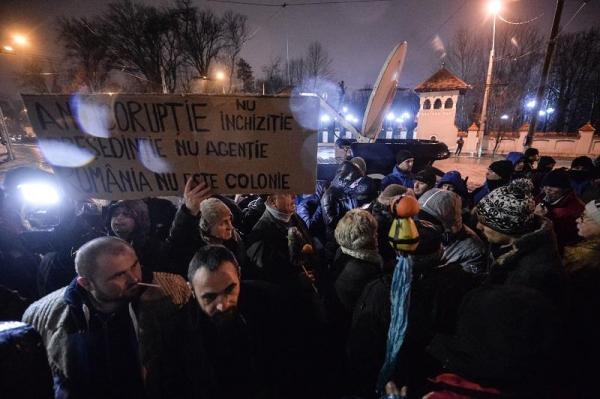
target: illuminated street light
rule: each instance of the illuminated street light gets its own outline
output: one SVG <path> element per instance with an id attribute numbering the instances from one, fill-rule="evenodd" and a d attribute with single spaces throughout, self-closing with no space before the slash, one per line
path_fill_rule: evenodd
<path id="1" fill-rule="evenodd" d="M 342 111 L 343 113 L 347 113 L 348 111 L 348 109 L 345 105 L 343 108 L 342 106 Z"/>
<path id="2" fill-rule="evenodd" d="M 21 34 L 15 33 L 12 37 L 14 43 L 20 46 L 27 46 L 29 43 L 28 38 L 25 36 Z"/>
<path id="3" fill-rule="evenodd" d="M 503 120 L 507 120 L 509 119 L 509 115 L 505 114 L 501 116 L 502 121 Z"/>
<path id="4" fill-rule="evenodd" d="M 394 120 L 395 116 L 393 112 L 389 112 L 386 117 L 387 120 L 390 121 Z"/>
<path id="5" fill-rule="evenodd" d="M 547 114 L 551 114 L 555 112 L 555 109 L 551 107 L 547 109 L 546 112 Z"/>
<path id="6" fill-rule="evenodd" d="M 321 115 L 321 119 L 320 117 L 321 122 L 326 123 L 330 121 L 330 117 L 328 115 L 325 114 Z"/>
<path id="7" fill-rule="evenodd" d="M 14 48 L 11 46 L 6 45 L 2 47 L 4 51 L 9 52 L 14 52 Z"/>
<path id="8" fill-rule="evenodd" d="M 411 114 L 409 112 L 405 112 L 402 114 L 402 118 L 405 119 L 409 119 L 411 118 Z"/>
<path id="9" fill-rule="evenodd" d="M 502 9 L 502 2 L 499 0 L 493 0 L 489 2 L 487 6 L 488 12 L 493 15 L 497 15 Z"/>
<path id="10" fill-rule="evenodd" d="M 215 78 L 218 80 L 223 80 L 225 79 L 225 75 L 223 71 L 217 71 L 215 75 Z"/>
<path id="11" fill-rule="evenodd" d="M 543 117 L 544 116 L 546 115 L 546 111 L 542 110 L 541 109 L 538 113 L 538 115 Z"/>
<path id="12" fill-rule="evenodd" d="M 346 120 L 350 122 L 353 122 L 354 118 L 355 117 L 351 114 L 347 114 L 345 117 Z"/>
<path id="13" fill-rule="evenodd" d="M 404 118 L 402 117 L 397 117 L 395 121 L 399 124 L 403 123 L 404 122 Z"/>
<path id="14" fill-rule="evenodd" d="M 536 100 L 531 100 L 527 102 L 526 105 L 527 108 L 530 109 L 534 108 L 536 105 Z"/>

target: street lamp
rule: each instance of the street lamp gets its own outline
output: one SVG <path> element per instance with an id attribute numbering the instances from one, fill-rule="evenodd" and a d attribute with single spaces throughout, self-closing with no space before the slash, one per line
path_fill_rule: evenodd
<path id="1" fill-rule="evenodd" d="M 483 148 L 483 138 L 485 133 L 488 101 L 490 89 L 492 84 L 493 64 L 494 63 L 495 47 L 496 21 L 497 16 L 502 8 L 502 4 L 500 0 L 490 0 L 487 5 L 488 11 L 493 16 L 492 37 L 492 45 L 490 51 L 488 67 L 483 101 L 482 104 L 482 109 L 479 127 L 481 134 L 478 133 L 479 146 L 478 151 L 478 156 L 481 157 Z"/>
<path id="2" fill-rule="evenodd" d="M 501 117 L 502 120 L 507 120 L 509 119 L 509 115 L 505 114 L 504 113 Z"/>
<path id="3" fill-rule="evenodd" d="M 12 37 L 14 43 L 20 46 L 25 46 L 29 45 L 29 41 L 27 37 L 21 34 L 17 33 L 14 33 Z"/>
<path id="4" fill-rule="evenodd" d="M 219 70 L 215 74 L 216 81 L 217 80 L 222 82 L 222 91 L 224 95 L 225 93 L 225 88 L 224 84 L 225 78 L 225 74 L 224 72 Z"/>

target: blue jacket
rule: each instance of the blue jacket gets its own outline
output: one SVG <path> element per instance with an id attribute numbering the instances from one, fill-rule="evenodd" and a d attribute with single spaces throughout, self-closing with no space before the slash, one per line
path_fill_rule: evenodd
<path id="1" fill-rule="evenodd" d="M 482 199 L 490 193 L 490 190 L 486 182 L 483 185 L 477 188 L 473 191 L 473 205 L 477 205 Z"/>
<path id="2" fill-rule="evenodd" d="M 463 202 L 461 207 L 465 208 L 470 207 L 470 199 L 468 194 L 468 190 L 465 182 L 462 178 L 460 172 L 456 171 L 449 171 L 444 174 L 442 178 L 436 187 L 441 188 L 443 184 L 451 184 L 454 188 L 455 192 L 460 196 Z"/>
<path id="3" fill-rule="evenodd" d="M 381 190 L 384 190 L 388 185 L 393 184 L 399 184 L 405 187 L 413 189 L 414 185 L 414 181 L 413 177 L 411 173 L 407 173 L 400 170 L 395 165 L 391 173 L 384 177 L 381 183 Z"/>

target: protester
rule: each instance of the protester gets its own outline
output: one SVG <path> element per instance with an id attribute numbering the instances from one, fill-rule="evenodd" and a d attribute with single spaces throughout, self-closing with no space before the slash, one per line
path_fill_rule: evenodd
<path id="1" fill-rule="evenodd" d="M 307 226 L 312 236 L 318 238 L 321 242 L 325 242 L 325 227 L 322 214 L 321 199 L 327 187 L 328 182 L 323 180 L 317 180 L 314 194 L 307 196 L 301 200 L 297 207 L 297 213 Z"/>
<path id="2" fill-rule="evenodd" d="M 268 195 L 261 195 L 249 202 L 249 204 L 242 211 L 242 220 L 240 230 L 244 235 L 248 235 L 254 226 L 262 216 L 266 208 L 265 202 Z"/>
<path id="3" fill-rule="evenodd" d="M 350 211 L 341 219 L 336 228 L 335 233 L 336 240 L 340 246 L 333 263 L 334 274 L 336 275 L 335 288 L 338 299 L 349 314 L 353 312 L 355 304 L 367 283 L 379 276 L 382 270 L 382 258 L 378 251 L 377 233 L 378 229 L 377 222 L 371 214 L 364 210 L 355 209 Z"/>
<path id="4" fill-rule="evenodd" d="M 433 379 L 434 390 L 425 397 L 434 399 L 467 398 L 498 398 L 513 397 L 517 398 L 553 397 L 559 384 L 561 365 L 559 356 L 561 345 L 560 333 L 562 325 L 556 308 L 540 293 L 528 287 L 518 286 L 498 286 L 478 288 L 467 295 L 460 309 L 458 323 L 455 334 L 437 335 L 429 348 L 430 353 L 435 356 L 443 367 L 443 372 Z"/>
<path id="5" fill-rule="evenodd" d="M 567 245 L 572 245 L 578 241 L 577 234 L 576 220 L 583 213 L 584 205 L 577 197 L 574 191 L 572 190 L 568 172 L 558 169 L 548 173 L 542 181 L 543 191 L 536 199 L 537 205 L 535 209 L 536 214 L 543 216 L 551 220 L 553 224 L 559 250 L 562 254 L 563 248 Z"/>
<path id="6" fill-rule="evenodd" d="M 492 264 L 487 282 L 493 284 L 520 285 L 535 288 L 557 303 L 561 303 L 564 298 L 564 290 L 565 278 L 552 224 L 549 220 L 534 213 L 535 202 L 531 192 L 533 186 L 522 180 L 516 180 L 507 186 L 501 187 L 493 191 L 481 200 L 476 209 L 479 220 L 478 228 L 482 231 L 491 246 Z"/>
<path id="7" fill-rule="evenodd" d="M 534 194 L 537 195 L 541 192 L 542 188 L 542 182 L 547 173 L 553 170 L 557 162 L 552 157 L 548 156 L 543 156 L 539 159 L 536 170 L 533 171 L 532 176 L 532 181 L 534 185 Z"/>
<path id="8" fill-rule="evenodd" d="M 412 169 L 415 161 L 413 154 L 407 150 L 400 150 L 396 155 L 396 164 L 391 173 L 384 177 L 381 183 L 381 190 L 384 190 L 389 184 L 398 184 L 411 189 L 414 186 L 414 182 L 412 174 Z"/>
<path id="9" fill-rule="evenodd" d="M 350 186 L 362 177 L 362 173 L 356 164 L 345 160 L 340 166 L 329 188 L 328 187 L 321 199 L 321 206 L 326 232 L 326 239 L 325 246 L 328 252 L 328 258 L 333 258 L 337 247 L 334 235 L 335 228 L 339 220 L 350 210 L 356 208 L 358 204 Z"/>
<path id="10" fill-rule="evenodd" d="M 464 140 L 462 136 L 459 136 L 459 137 L 456 142 L 457 146 L 454 156 L 460 156 L 464 144 Z"/>
<path id="11" fill-rule="evenodd" d="M 468 191 L 466 184 L 466 180 L 463 180 L 460 172 L 456 171 L 450 171 L 446 172 L 439 182 L 438 181 L 437 187 L 445 190 L 454 192 L 459 195 L 462 201 L 461 207 L 466 210 L 470 210 L 471 204 Z"/>
<path id="12" fill-rule="evenodd" d="M 593 179 L 593 175 L 594 165 L 592 159 L 586 156 L 581 156 L 574 159 L 571 164 L 571 168 L 569 172 L 570 182 L 571 180 L 571 186 L 578 197 L 581 197 L 583 193 L 590 189 Z"/>
<path id="13" fill-rule="evenodd" d="M 175 389 L 181 392 L 170 393 L 169 397 L 210 398 L 226 398 L 301 397 L 308 387 L 300 385 L 308 378 L 302 372 L 302 357 L 310 353 L 302 337 L 305 326 L 285 300 L 285 296 L 275 287 L 263 282 L 241 280 L 239 266 L 233 254 L 223 246 L 209 245 L 199 250 L 190 263 L 188 278 L 195 297 L 186 307 L 178 354 L 185 371 Z"/>
<path id="14" fill-rule="evenodd" d="M 431 189 L 435 187 L 437 183 L 436 175 L 432 167 L 427 167 L 415 174 L 414 181 L 413 190 L 415 195 L 417 199 L 421 197 L 424 193 Z"/>
<path id="15" fill-rule="evenodd" d="M 525 177 L 528 177 L 525 170 L 525 158 L 522 152 L 511 152 L 506 156 L 506 160 L 509 160 L 513 165 L 512 179 L 517 179 Z"/>
<path id="16" fill-rule="evenodd" d="M 597 312 L 600 307 L 600 295 L 598 291 L 600 284 L 600 200 L 587 202 L 583 215 L 577 220 L 578 234 L 584 240 L 576 245 L 566 247 L 564 259 L 565 267 L 569 275 L 570 297 L 570 305 L 568 313 L 568 329 L 571 359 L 568 364 L 572 366 L 573 386 L 579 397 L 594 397 L 597 390 L 595 382 L 596 377 L 600 371 L 597 360 L 600 355 L 600 343 L 598 339 L 600 332 L 600 322 L 597 316 Z"/>
<path id="17" fill-rule="evenodd" d="M 511 162 L 507 160 L 499 160 L 501 161 L 496 161 L 490 164 L 486 173 L 486 182 L 481 186 L 475 189 L 472 194 L 473 200 L 473 204 L 477 205 L 481 200 L 484 197 L 496 188 L 507 185 L 510 182 L 512 174 L 513 166 Z"/>
<path id="18" fill-rule="evenodd" d="M 175 275 L 144 272 L 134 249 L 127 242 L 115 237 L 101 237 L 88 242 L 78 250 L 75 260 L 77 276 L 68 286 L 52 293 L 31 305 L 24 314 L 23 321 L 33 325 L 42 336 L 54 377 L 56 397 L 115 398 L 136 398 L 155 397 L 170 380 L 170 373 L 175 372 L 168 353 L 159 343 L 164 339 L 176 339 L 168 334 L 174 332 L 171 317 L 189 298 L 189 290 L 183 279 Z M 145 292 L 141 282 L 159 284 L 161 288 L 150 287 Z"/>
<path id="19" fill-rule="evenodd" d="M 525 164 L 524 167 L 524 171 L 527 176 L 531 176 L 531 173 L 536 169 L 534 165 L 540 160 L 539 150 L 535 148 L 530 147 L 525 150 L 524 154 L 524 160 Z"/>
<path id="20" fill-rule="evenodd" d="M 258 279 L 285 286 L 290 286 L 298 288 L 298 284 L 304 284 L 308 282 L 308 277 L 301 267 L 292 261 L 292 257 L 302 256 L 299 254 L 290 254 L 290 249 L 288 241 L 288 232 L 292 228 L 308 231 L 300 218 L 295 215 L 294 195 L 290 194 L 274 194 L 267 197 L 265 211 L 246 239 L 247 255 L 251 263 L 256 269 L 253 274 Z M 312 237 L 304 237 L 307 241 Z"/>
<path id="21" fill-rule="evenodd" d="M 463 224 L 461 204 L 461 199 L 456 193 L 436 188 L 428 191 L 419 200 L 420 208 L 419 219 L 424 219 L 441 227 L 444 233 L 442 265 L 451 264 L 459 264 L 467 272 L 475 274 L 486 274 L 486 248 L 475 232 Z"/>

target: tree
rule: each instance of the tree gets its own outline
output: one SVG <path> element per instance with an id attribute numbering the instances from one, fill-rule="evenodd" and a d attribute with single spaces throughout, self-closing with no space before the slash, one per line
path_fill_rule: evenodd
<path id="1" fill-rule="evenodd" d="M 242 82 L 243 90 L 246 93 L 253 93 L 255 90 L 255 83 L 252 68 L 243 58 L 240 58 L 237 63 L 237 79 Z"/>
<path id="2" fill-rule="evenodd" d="M 309 86 L 315 86 L 318 79 L 330 78 L 332 74 L 331 67 L 332 61 L 319 41 L 315 41 L 310 43 L 304 60 L 306 76 L 307 77 Z"/>
<path id="3" fill-rule="evenodd" d="M 229 74 L 229 85 L 228 92 L 231 92 L 233 84 L 233 75 L 237 59 L 241 51 L 243 46 L 249 39 L 249 33 L 247 27 L 247 17 L 241 14 L 235 13 L 231 11 L 227 11 L 223 16 L 224 42 L 224 48 L 227 55 Z"/>
<path id="4" fill-rule="evenodd" d="M 281 69 L 281 60 L 278 56 L 278 58 L 271 60 L 269 64 L 263 67 L 262 71 L 263 73 L 263 79 L 257 82 L 259 86 L 263 86 L 265 93 L 271 94 L 275 94 L 279 92 L 285 85 L 283 75 Z"/>
<path id="5" fill-rule="evenodd" d="M 597 109 L 600 92 L 600 29 L 594 28 L 585 31 L 559 35 L 549 79 L 548 90 L 549 103 L 554 105 L 555 110 L 554 125 L 558 131 L 574 131 L 584 123 L 591 120 L 594 115 L 593 110 L 593 104 Z"/>
<path id="6" fill-rule="evenodd" d="M 151 91 L 163 91 L 174 92 L 177 87 L 177 73 L 183 59 L 182 39 L 179 21 L 179 10 L 173 9 L 158 9 L 154 7 L 132 2 L 131 0 L 121 0 L 120 2 L 110 3 L 107 10 L 102 17 L 102 30 L 109 44 L 109 55 L 115 62 L 111 66 L 116 69 L 142 74 Z"/>
<path id="7" fill-rule="evenodd" d="M 295 86 L 304 84 L 305 79 L 306 75 L 306 69 L 305 62 L 304 58 L 292 58 L 289 62 L 289 74 L 290 72 L 289 80 L 290 84 Z"/>
<path id="8" fill-rule="evenodd" d="M 62 42 L 66 50 L 67 57 L 71 58 L 71 65 L 75 66 L 75 74 L 88 89 L 92 92 L 100 91 L 108 77 L 110 69 L 108 54 L 108 44 L 106 38 L 101 35 L 101 28 L 98 21 L 93 21 L 86 18 L 64 18 L 58 18 L 57 27 L 59 40 Z"/>
<path id="9" fill-rule="evenodd" d="M 225 35 L 221 18 L 220 18 L 210 10 L 199 10 L 195 7 L 191 6 L 189 0 L 179 2 L 179 10 L 182 26 L 182 34 L 184 54 L 186 63 L 193 67 L 198 74 L 200 78 L 208 76 L 210 65 L 224 48 L 225 45 L 224 40 Z"/>
<path id="10" fill-rule="evenodd" d="M 38 94 L 51 93 L 61 93 L 62 89 L 59 72 L 52 63 L 43 64 L 39 58 L 32 58 L 27 61 L 22 69 L 17 75 L 18 85 L 25 90 Z"/>

